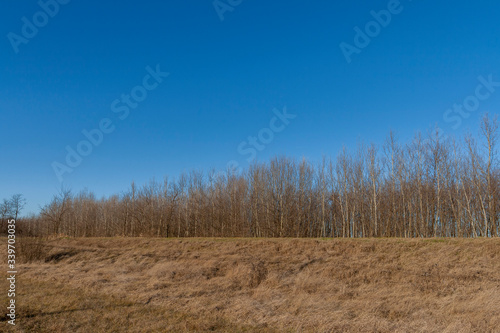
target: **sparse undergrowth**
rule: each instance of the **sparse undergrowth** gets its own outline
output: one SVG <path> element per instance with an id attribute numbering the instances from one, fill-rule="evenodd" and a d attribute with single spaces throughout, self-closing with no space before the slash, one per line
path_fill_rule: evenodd
<path id="1" fill-rule="evenodd" d="M 48 251 L 46 239 L 39 237 L 18 237 L 16 241 L 17 253 L 17 259 L 18 263 L 29 263 L 39 261 L 45 259 L 47 255 Z"/>
<path id="2" fill-rule="evenodd" d="M 220 332 L 489 332 L 500 332 L 500 239 L 429 239 L 425 240 L 387 239 L 203 239 L 85 238 L 68 239 L 60 238 L 48 240 L 31 240 L 30 249 L 44 249 L 37 255 L 27 256 L 19 266 L 17 303 L 18 323 L 13 332 L 163 332 L 167 331 Z M 0 322 L 0 331 L 7 331 L 6 320 Z M 6 284 L 2 278 L 1 288 L 7 291 Z M 6 304 L 6 295 L 2 292 L 1 301 Z"/>

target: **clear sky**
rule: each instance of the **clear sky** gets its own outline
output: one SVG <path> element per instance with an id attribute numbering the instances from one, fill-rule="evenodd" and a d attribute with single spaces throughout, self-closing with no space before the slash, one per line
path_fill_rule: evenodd
<path id="1" fill-rule="evenodd" d="M 264 162 L 277 153 L 318 162 L 323 154 L 335 156 L 343 144 L 354 148 L 360 140 L 381 145 L 390 129 L 395 130 L 403 142 L 419 130 L 425 132 L 437 123 L 447 134 L 459 134 L 468 129 L 476 131 L 479 115 L 484 112 L 498 112 L 500 104 L 500 87 L 488 81 L 500 82 L 500 3 L 496 1 L 367 1 L 265 1 L 261 0 L 151 1 L 66 1 L 42 0 L 41 4 L 34 1 L 4 1 L 0 22 L 0 130 L 1 136 L 0 199 L 21 192 L 28 200 L 27 212 L 37 212 L 63 184 L 75 193 L 87 187 L 101 197 L 126 190 L 132 181 L 142 184 L 152 178 L 177 177 L 183 170 L 216 168 L 221 171 L 231 159 L 246 168 L 250 156 Z M 473 112 L 445 111 L 465 101 Z M 68 149 L 88 155 L 70 159 L 73 168 L 67 162 Z M 93 133 L 93 145 L 82 131 Z M 283 120 L 283 108 L 289 116 Z"/>

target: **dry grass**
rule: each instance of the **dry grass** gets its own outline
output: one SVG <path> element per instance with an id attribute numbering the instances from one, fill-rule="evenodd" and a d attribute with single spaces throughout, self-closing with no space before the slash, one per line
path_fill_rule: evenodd
<path id="1" fill-rule="evenodd" d="M 180 332 L 185 331 L 212 332 L 500 332 L 500 239 L 439 239 L 417 240 L 390 239 L 328 240 L 292 239 L 144 239 L 117 238 L 97 239 L 59 239 L 45 240 L 43 258 L 34 256 L 19 266 L 18 295 L 18 324 L 13 332 Z M 1 292 L 0 302 L 7 304 L 6 292 Z M 7 290 L 6 280 L 2 279 L 0 290 Z M 0 330 L 6 331 L 7 324 L 2 320 Z M 5 262 L 5 251 L 1 252 L 0 259 Z"/>

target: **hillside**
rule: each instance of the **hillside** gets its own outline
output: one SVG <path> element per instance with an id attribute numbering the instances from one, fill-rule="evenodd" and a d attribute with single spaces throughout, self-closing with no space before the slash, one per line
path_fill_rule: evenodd
<path id="1" fill-rule="evenodd" d="M 167 331 L 226 332 L 494 332 L 500 332 L 500 239 L 216 239 L 201 238 L 187 239 L 109 238 L 56 238 L 44 241 L 39 259 L 26 257 L 37 248 L 24 242 L 23 257 L 26 262 L 18 266 L 18 324 L 12 332 L 163 332 Z M 0 331 L 8 331 L 5 317 L 0 323 Z M 2 278 L 0 288 L 7 291 L 6 279 Z M 7 295 L 2 291 L 1 302 L 6 305 Z M 6 262 L 5 251 L 1 251 L 1 261 Z"/>

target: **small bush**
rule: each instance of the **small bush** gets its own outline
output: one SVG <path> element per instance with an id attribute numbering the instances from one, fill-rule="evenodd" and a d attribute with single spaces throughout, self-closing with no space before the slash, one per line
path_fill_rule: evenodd
<path id="1" fill-rule="evenodd" d="M 40 237 L 18 237 L 16 243 L 18 258 L 19 262 L 24 263 L 28 263 L 37 261 L 41 261 L 45 259 L 48 253 L 48 249 L 44 243 L 44 239 Z"/>

